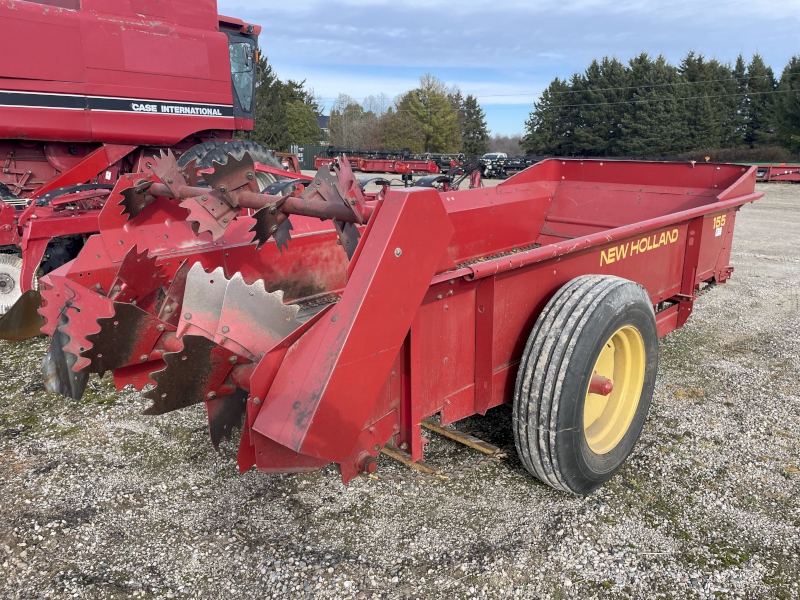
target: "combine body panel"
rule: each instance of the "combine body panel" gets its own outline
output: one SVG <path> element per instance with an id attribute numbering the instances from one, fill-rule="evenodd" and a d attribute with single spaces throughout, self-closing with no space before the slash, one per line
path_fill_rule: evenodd
<path id="1" fill-rule="evenodd" d="M 252 129 L 252 94 L 248 91 L 245 106 L 235 101 L 231 83 L 230 36 L 251 47 L 260 27 L 230 24 L 217 15 L 215 0 L 173 0 L 169 2 L 94 0 L 76 1 L 74 8 L 59 8 L 64 2 L 36 2 L 5 0 L 0 4 L 0 49 L 9 59 L 4 63 L 0 97 L 0 138 L 83 143 L 100 143 L 172 146 L 189 136 L 204 130 Z M 219 29 L 229 24 L 228 33 Z"/>
<path id="2" fill-rule="evenodd" d="M 248 192 L 252 162 L 231 160 L 204 176 L 213 191 L 190 187 L 184 180 L 164 185 L 175 167 L 163 158 L 151 173 L 120 181 L 102 212 L 101 227 L 76 260 L 44 278 L 44 331 L 54 337 L 49 356 L 56 389 L 73 396 L 85 373 L 113 371 L 117 386 L 150 384 L 151 415 L 205 401 L 213 443 L 241 425 L 239 467 L 271 473 L 310 471 L 338 462 L 344 482 L 375 468 L 375 457 L 386 444 L 398 447 L 414 462 L 423 458 L 422 421 L 434 415 L 445 425 L 505 403 L 514 404 L 515 439 L 525 467 L 549 485 L 577 493 L 590 492 L 613 474 L 634 446 L 649 406 L 657 361 L 657 338 L 685 324 L 702 283 L 723 283 L 731 276 L 730 253 L 736 211 L 755 198 L 756 167 L 585 160 L 545 160 L 495 187 L 443 192 L 424 187 L 367 194 L 353 177 L 347 159 L 319 171 L 312 182 L 285 182 L 261 195 Z M 570 461 L 584 461 L 591 476 L 574 476 Z M 550 380 L 563 364 L 575 372 Z"/>

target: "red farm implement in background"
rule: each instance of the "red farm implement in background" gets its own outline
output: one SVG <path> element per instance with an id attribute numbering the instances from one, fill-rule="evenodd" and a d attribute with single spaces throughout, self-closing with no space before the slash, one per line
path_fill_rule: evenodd
<path id="1" fill-rule="evenodd" d="M 345 160 L 319 170 L 312 181 L 280 181 L 259 193 L 253 183 L 253 162 L 248 155 L 228 160 L 202 175 L 209 187 L 196 187 L 196 172 L 180 171 L 171 156 L 159 157 L 151 172 L 126 174 L 116 185 L 100 214 L 100 234 L 90 237 L 77 259 L 42 278 L 44 331 L 54 339 L 44 362 L 48 388 L 79 398 L 89 373 L 111 372 L 118 389 L 131 384 L 153 402 L 146 412 L 155 415 L 204 402 L 214 444 L 241 426 L 238 461 L 241 472 L 254 467 L 265 473 L 298 473 L 338 463 L 344 481 L 376 469 L 376 455 L 388 445 L 412 462 L 423 458 L 422 421 L 437 414 L 444 425 L 504 404 L 512 405 L 515 442 L 522 462 L 535 477 L 558 489 L 584 494 L 608 480 L 631 452 L 645 422 L 655 383 L 659 337 L 683 325 L 691 314 L 698 289 L 705 283 L 726 282 L 733 270 L 729 262 L 736 213 L 743 204 L 756 200 L 754 166 L 547 159 L 494 187 L 442 192 L 425 187 L 367 193 Z"/>
<path id="2" fill-rule="evenodd" d="M 325 157 L 315 157 L 315 168 L 319 169 L 327 165 L 331 165 L 342 156 L 346 156 L 352 170 L 357 172 L 376 173 L 410 174 L 414 173 L 437 174 L 441 172 L 439 166 L 436 161 L 412 157 L 408 152 L 378 151 L 360 151 L 358 156 L 342 149 L 330 148 Z"/>
<path id="3" fill-rule="evenodd" d="M 777 182 L 800 183 L 800 165 L 790 165 L 785 163 L 778 165 L 759 165 L 757 168 L 757 181 L 762 182 Z"/>
<path id="4" fill-rule="evenodd" d="M 261 27 L 217 14 L 215 1 L 171 0 L 167 3 L 102 0 L 0 0 L 0 49 L 6 58 L 0 71 L 0 212 L 0 316 L 0 335 L 6 335 L 38 308 L 37 271 L 49 272 L 75 256 L 88 235 L 98 230 L 98 214 L 120 175 L 146 171 L 148 161 L 159 148 L 172 148 L 180 157 L 180 164 L 210 167 L 213 160 L 224 160 L 231 151 L 238 157 L 248 150 L 256 161 L 276 171 L 260 170 L 258 176 L 263 188 L 285 170 L 272 153 L 252 143 L 232 140 L 234 130 L 252 130 L 257 36 Z M 296 159 L 286 155 L 280 159 L 299 170 Z"/>

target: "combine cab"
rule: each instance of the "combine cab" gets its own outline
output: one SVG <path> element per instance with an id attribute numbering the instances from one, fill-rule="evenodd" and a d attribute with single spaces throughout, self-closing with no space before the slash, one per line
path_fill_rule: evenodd
<path id="1" fill-rule="evenodd" d="M 100 234 L 90 237 L 77 259 L 42 278 L 44 331 L 53 338 L 45 363 L 48 389 L 79 398 L 90 373 L 112 372 L 116 387 L 133 386 L 152 402 L 146 413 L 154 415 L 204 403 L 213 444 L 240 428 L 238 463 L 242 473 L 253 467 L 265 473 L 298 473 L 338 463 L 344 481 L 375 470 L 377 454 L 388 444 L 410 462 L 423 458 L 422 421 L 436 414 L 445 425 L 505 403 L 513 405 L 514 438 L 522 463 L 538 479 L 560 490 L 585 495 L 611 478 L 633 449 L 647 416 L 656 378 L 658 338 L 687 322 L 701 284 L 727 281 L 732 271 L 729 261 L 736 210 L 762 196 L 754 191 L 756 169 L 731 165 L 545 160 L 495 187 L 443 192 L 428 187 L 370 192 L 353 175 L 346 157 L 311 178 L 280 181 L 260 192 L 255 183 L 259 168 L 249 155 L 228 157 L 201 174 L 208 187 L 198 187 L 198 173 L 180 167 L 169 153 L 154 161 L 152 170 L 126 174 L 116 184 L 100 214 Z"/>

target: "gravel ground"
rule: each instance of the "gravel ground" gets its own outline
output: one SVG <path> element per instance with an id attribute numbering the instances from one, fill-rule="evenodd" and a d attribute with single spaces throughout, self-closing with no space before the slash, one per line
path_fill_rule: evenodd
<path id="1" fill-rule="evenodd" d="M 225 444 L 217 455 L 208 443 L 202 406 L 158 418 L 140 415 L 146 403 L 134 393 L 114 393 L 109 379 L 95 380 L 80 403 L 43 393 L 38 364 L 47 347 L 44 339 L 0 347 L 0 370 L 4 374 L 0 418 L 0 594 L 5 598 L 257 598 L 654 598 L 798 598 L 800 538 L 800 309 L 800 186 L 760 185 L 767 197 L 743 209 L 737 217 L 732 280 L 702 295 L 687 326 L 661 341 L 660 373 L 650 417 L 631 459 L 608 485 L 584 499 L 559 493 L 529 477 L 514 456 L 439 483 L 417 477 L 405 467 L 381 457 L 379 471 L 398 476 L 396 483 L 359 479 L 344 488 L 335 469 L 297 476 L 238 475 L 235 464 L 235 445 Z M 510 410 L 501 407 L 458 426 L 500 446 L 511 443 Z M 477 453 L 435 435 L 425 451 L 431 463 L 446 469 L 474 463 Z"/>

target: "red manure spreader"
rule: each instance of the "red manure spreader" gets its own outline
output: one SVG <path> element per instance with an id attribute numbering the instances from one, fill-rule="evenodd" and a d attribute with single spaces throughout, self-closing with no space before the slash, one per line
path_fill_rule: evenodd
<path id="1" fill-rule="evenodd" d="M 238 464 L 242 473 L 254 467 L 263 473 L 299 473 L 338 463 L 344 482 L 376 469 L 376 455 L 387 446 L 411 462 L 423 459 L 422 422 L 437 414 L 443 426 L 502 404 L 511 404 L 514 439 L 521 462 L 530 473 L 551 487 L 577 494 L 589 493 L 609 479 L 624 462 L 640 435 L 652 399 L 658 360 L 658 339 L 687 322 L 702 284 L 728 280 L 735 216 L 742 205 L 762 197 L 754 192 L 756 168 L 731 165 L 547 159 L 493 187 L 447 192 L 424 186 L 367 193 L 345 159 L 320 169 L 314 178 L 277 181 L 262 191 L 255 183 L 259 167 L 248 154 L 227 157 L 201 173 L 180 167 L 169 152 L 153 159 L 151 169 L 121 176 L 99 214 L 99 233 L 89 238 L 77 258 L 42 277 L 44 330 L 53 340 L 44 362 L 47 388 L 80 398 L 89 374 L 111 372 L 118 389 L 131 384 L 152 402 L 145 413 L 156 415 L 204 402 L 213 444 L 240 428 Z"/>
<path id="2" fill-rule="evenodd" d="M 145 170 L 149 159 L 162 148 L 170 148 L 180 155 L 180 163 L 210 168 L 212 160 L 249 151 L 256 161 L 284 172 L 272 153 L 252 143 L 232 140 L 234 130 L 252 130 L 257 36 L 261 27 L 217 14 L 216 0 L 124 0 L 0 0 L 0 48 L 5 59 L 0 70 L 0 199 L 0 316 L 0 337 L 8 337 L 38 309 L 37 274 L 49 272 L 75 257 L 88 235 L 98 230 L 98 215 L 120 176 Z M 267 170 L 258 173 L 265 186 L 276 178 Z"/>

